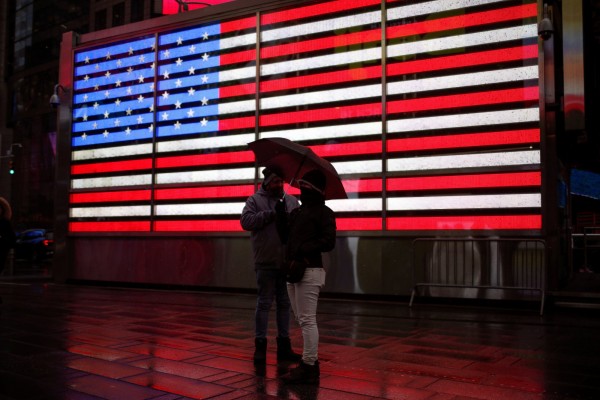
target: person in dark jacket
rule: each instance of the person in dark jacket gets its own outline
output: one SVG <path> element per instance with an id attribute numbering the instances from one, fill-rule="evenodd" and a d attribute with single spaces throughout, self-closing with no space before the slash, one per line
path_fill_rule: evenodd
<path id="1" fill-rule="evenodd" d="M 244 230 L 250 231 L 253 250 L 258 295 L 255 313 L 255 343 L 254 362 L 259 365 L 266 363 L 267 337 L 269 312 L 274 300 L 276 301 L 277 345 L 277 360 L 282 361 L 296 361 L 300 360 L 300 355 L 293 352 L 289 335 L 290 313 L 290 302 L 287 291 L 285 278 L 280 268 L 283 258 L 284 247 L 277 232 L 275 223 L 276 215 L 275 207 L 278 203 L 283 212 L 291 211 L 299 206 L 298 200 L 293 196 L 285 195 L 283 188 L 284 183 L 279 172 L 273 169 L 265 168 L 263 172 L 264 178 L 262 185 L 256 193 L 247 199 L 241 215 L 241 224 Z"/>
<path id="2" fill-rule="evenodd" d="M 277 219 L 278 230 L 286 244 L 286 256 L 288 260 L 304 261 L 309 265 L 300 281 L 292 284 L 288 283 L 288 291 L 295 317 L 301 327 L 304 344 L 302 358 L 297 368 L 293 369 L 281 378 L 287 383 L 304 383 L 313 384 L 318 382 L 320 373 L 318 357 L 318 347 L 319 335 L 316 317 L 318 299 L 321 289 L 324 285 L 326 275 L 322 260 L 322 253 L 331 251 L 335 247 L 336 237 L 336 224 L 334 212 L 325 205 L 324 191 L 326 183 L 326 177 L 319 170 L 313 170 L 306 173 L 299 182 L 301 206 L 290 213 L 288 218 L 284 213 L 277 213 Z"/>

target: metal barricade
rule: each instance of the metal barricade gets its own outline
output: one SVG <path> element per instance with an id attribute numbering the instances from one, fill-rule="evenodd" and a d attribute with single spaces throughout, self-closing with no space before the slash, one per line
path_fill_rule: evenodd
<path id="1" fill-rule="evenodd" d="M 546 266 L 545 257 L 545 241 L 538 239 L 502 238 L 423 238 L 414 240 L 412 245 L 413 259 L 413 286 L 409 306 L 411 307 L 420 288 L 457 288 L 466 290 L 493 289 L 519 291 L 525 294 L 532 291 L 540 293 L 540 315 L 543 314 L 545 299 Z"/>

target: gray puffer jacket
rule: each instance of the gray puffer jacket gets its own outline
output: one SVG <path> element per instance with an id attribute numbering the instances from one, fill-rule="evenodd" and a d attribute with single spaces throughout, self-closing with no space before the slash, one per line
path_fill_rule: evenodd
<path id="1" fill-rule="evenodd" d="M 275 206 L 278 200 L 277 198 L 269 196 L 268 192 L 261 186 L 255 194 L 248 198 L 242 212 L 240 221 L 243 229 L 251 232 L 251 239 L 254 255 L 255 269 L 277 269 L 283 260 L 284 254 L 284 247 L 282 244 L 276 228 L 275 219 L 276 215 Z M 293 196 L 285 195 L 286 210 L 288 213 L 299 206 L 299 201 Z"/>

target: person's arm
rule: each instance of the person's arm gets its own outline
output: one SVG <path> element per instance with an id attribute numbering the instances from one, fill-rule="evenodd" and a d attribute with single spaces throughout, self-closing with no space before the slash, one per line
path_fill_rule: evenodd
<path id="1" fill-rule="evenodd" d="M 332 210 L 325 206 L 321 215 L 320 224 L 320 234 L 316 237 L 303 243 L 300 248 L 300 253 L 307 254 L 328 252 L 334 249 L 336 241 L 336 225 L 335 216 Z"/>
<path id="2" fill-rule="evenodd" d="M 247 231 L 256 231 L 261 229 L 270 223 L 274 221 L 275 217 L 275 210 L 259 210 L 254 197 L 249 197 L 243 209 L 240 220 L 242 228 Z"/>

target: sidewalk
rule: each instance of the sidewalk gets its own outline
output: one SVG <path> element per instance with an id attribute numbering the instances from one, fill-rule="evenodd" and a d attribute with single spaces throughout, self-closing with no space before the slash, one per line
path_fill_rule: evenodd
<path id="1" fill-rule="evenodd" d="M 269 357 L 266 371 L 257 371 L 253 365 L 253 320 L 255 296 L 246 294 L 147 290 L 61 285 L 46 282 L 0 281 L 0 384 L 0 400 L 13 399 L 124 399 L 129 400 L 224 399 L 406 399 L 451 400 L 484 399 L 596 399 L 600 391 L 600 321 L 597 310 L 550 309 L 540 318 L 535 307 L 525 310 L 445 306 L 418 303 L 410 310 L 404 300 L 397 303 L 321 299 L 319 307 L 321 378 L 319 387 L 283 385 L 277 377 L 291 366 L 276 364 L 274 338 L 269 341 Z M 293 323 L 293 345 L 296 350 L 302 349 L 299 328 Z"/>

